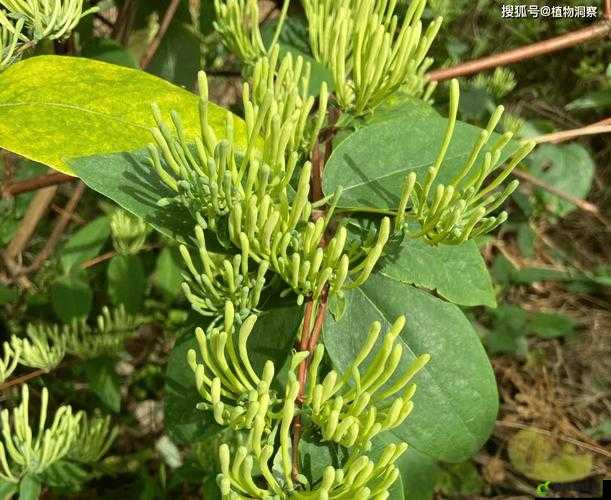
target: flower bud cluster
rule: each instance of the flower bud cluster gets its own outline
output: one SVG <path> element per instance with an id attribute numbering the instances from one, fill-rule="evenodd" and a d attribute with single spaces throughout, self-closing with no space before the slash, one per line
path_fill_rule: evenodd
<path id="1" fill-rule="evenodd" d="M 146 223 L 140 218 L 119 209 L 115 211 L 112 215 L 110 224 L 113 244 L 117 253 L 124 255 L 133 255 L 138 253 L 142 248 L 146 240 L 147 230 Z"/>
<path id="2" fill-rule="evenodd" d="M 239 328 L 235 328 L 235 313 L 232 304 L 227 301 L 223 327 L 212 327 L 208 332 L 196 329 L 199 353 L 190 349 L 186 359 L 194 374 L 197 388 L 204 402 L 197 405 L 200 409 L 210 411 L 218 424 L 246 434 L 237 446 L 222 444 L 219 449 L 221 472 L 218 479 L 223 498 L 333 498 L 337 495 L 353 495 L 359 498 L 386 498 L 388 490 L 398 476 L 395 462 L 408 446 L 404 443 L 388 445 L 376 463 L 363 454 L 371 448 L 371 440 L 381 432 L 399 426 L 411 412 L 415 384 L 408 385 L 414 376 L 430 360 L 428 355 L 420 356 L 400 374 L 396 373 L 404 350 L 397 338 L 406 320 L 401 316 L 391 327 L 374 356 L 373 350 L 380 337 L 381 326 L 378 322 L 372 325 L 366 342 L 351 366 L 342 377 L 332 370 L 320 382 L 319 375 L 324 349 L 320 344 L 312 356 L 307 351 L 294 353 L 289 364 L 284 394 L 280 395 L 270 388 L 275 376 L 275 368 L 271 360 L 265 363 L 261 375 L 257 374 L 250 361 L 247 344 L 256 321 L 256 316 L 249 316 Z M 342 468 L 327 467 L 320 484 L 313 489 L 307 484 L 297 485 L 294 478 L 291 427 L 297 414 L 307 417 L 307 422 L 319 430 L 323 440 L 337 443 L 350 451 Z M 302 363 L 309 363 L 309 383 L 300 400 L 300 387 L 296 373 Z M 270 461 L 274 462 L 274 473 L 270 468 Z M 360 369 L 367 359 L 367 368 Z"/>
<path id="3" fill-rule="evenodd" d="M 91 359 L 106 353 L 112 353 L 120 350 L 126 338 L 134 333 L 137 326 L 137 319 L 127 314 L 122 306 L 112 311 L 104 307 L 101 315 L 97 317 L 95 328 L 88 325 L 85 319 L 75 320 L 70 324 L 60 327 L 56 325 L 39 325 L 29 324 L 24 337 L 12 335 L 9 342 L 3 344 L 4 355 L 0 363 L 0 383 L 4 381 L 14 370 L 18 363 L 24 366 L 41 369 L 48 372 L 57 367 L 63 360 L 67 353 L 83 359 Z"/>
<path id="4" fill-rule="evenodd" d="M 196 309 L 208 312 L 218 311 L 225 299 L 230 299 L 240 308 L 255 309 L 267 268 L 277 273 L 288 286 L 283 293 L 296 292 L 299 303 L 307 296 L 318 297 L 327 286 L 332 293 L 340 293 L 350 273 L 356 276 L 356 286 L 366 279 L 380 256 L 389 231 L 389 221 L 383 222 L 375 252 L 357 256 L 360 263 L 351 271 L 349 258 L 344 252 L 347 231 L 341 226 L 327 243 L 323 242 L 340 193 L 336 193 L 324 217 L 312 220 L 313 206 L 309 200 L 312 165 L 306 161 L 297 169 L 301 157 L 317 137 L 326 116 L 327 93 L 323 83 L 318 111 L 312 122 L 307 122 L 314 100 L 307 96 L 309 68 L 301 60 L 288 55 L 278 64 L 278 47 L 255 65 L 252 86 L 243 87 L 247 143 L 245 152 L 236 150 L 232 114 L 227 115 L 225 140 L 218 140 L 208 121 L 208 89 L 205 73 L 199 74 L 201 135 L 192 146 L 188 143 L 178 115 L 172 114 L 174 134 L 164 122 L 158 109 L 153 110 L 158 127 L 152 130 L 156 144 L 149 147 L 153 166 L 164 183 L 177 194 L 174 200 L 185 205 L 199 222 L 196 238 L 206 278 L 192 266 L 187 251 L 183 250 L 183 256 L 203 296 L 189 295 Z M 240 259 L 216 265 L 205 249 L 204 228 L 228 239 L 239 251 Z M 261 265 L 256 277 L 247 277 L 247 258 Z M 224 276 L 222 285 L 214 284 L 216 276 Z M 222 288 L 230 288 L 230 295 L 219 293 Z M 295 190 L 291 184 L 292 177 L 297 177 Z M 241 269 L 241 277 L 230 269 Z M 243 298 L 236 301 L 236 293 Z"/>
<path id="5" fill-rule="evenodd" d="M 403 356 L 403 347 L 397 338 L 405 323 L 405 317 L 399 317 L 391 327 L 376 354 L 372 357 L 363 373 L 358 369 L 369 356 L 380 335 L 381 325 L 377 321 L 371 326 L 366 342 L 355 358 L 350 368 L 340 377 L 336 371 L 331 371 L 319 382 L 319 367 L 324 354 L 324 348 L 322 344 L 317 347 L 309 368 L 309 384 L 304 403 L 311 411 L 311 418 L 321 428 L 323 439 L 335 442 L 347 447 L 369 448 L 374 437 L 381 432 L 392 429 L 403 423 L 413 408 L 412 398 L 416 389 L 415 384 L 408 385 L 410 381 L 424 366 L 431 357 L 427 354 L 421 355 L 399 375 L 396 372 Z"/>
<path id="6" fill-rule="evenodd" d="M 34 41 L 45 39 L 55 40 L 67 38 L 83 17 L 97 11 L 96 7 L 83 11 L 84 0 L 0 0 L 0 6 L 8 10 L 8 16 L 16 20 L 25 19 L 25 29 L 30 33 Z"/>
<path id="7" fill-rule="evenodd" d="M 275 371 L 273 362 L 267 361 L 260 376 L 255 372 L 250 361 L 246 344 L 256 321 L 256 316 L 252 315 L 245 319 L 236 333 L 234 310 L 232 302 L 227 302 L 225 308 L 224 323 L 223 327 L 212 327 L 206 334 L 200 327 L 195 330 L 202 362 L 198 362 L 196 350 L 188 351 L 187 361 L 194 373 L 197 388 L 204 401 L 197 406 L 201 409 L 212 411 L 215 421 L 219 424 L 236 430 L 253 428 L 256 435 L 262 434 L 269 426 L 269 411 L 278 400 L 274 392 L 270 390 Z"/>
<path id="8" fill-rule="evenodd" d="M 189 272 L 188 281 L 183 283 L 182 287 L 186 297 L 197 312 L 204 316 L 218 316 L 222 314 L 227 299 L 236 307 L 240 320 L 256 309 L 266 282 L 265 276 L 269 268 L 268 261 L 261 260 L 253 273 L 250 269 L 251 254 L 247 240 L 239 253 L 234 255 L 232 259 L 219 259 L 217 255 L 209 252 L 206 245 L 205 232 L 202 225 L 196 225 L 195 230 L 197 252 L 199 257 L 196 266 L 186 245 L 180 245 L 179 250 Z"/>
<path id="9" fill-rule="evenodd" d="M 432 92 L 435 84 L 427 83 L 424 75 L 433 61 L 426 56 L 441 24 L 441 18 L 434 19 L 423 34 L 421 19 L 427 0 L 414 0 L 410 4 L 398 30 L 397 1 L 353 0 L 304 0 L 303 4 L 309 24 L 310 47 L 316 59 L 331 69 L 338 102 L 343 110 L 358 115 L 369 112 L 401 87 L 409 95 L 421 96 Z"/>
<path id="10" fill-rule="evenodd" d="M 482 154 L 494 131 L 503 113 L 503 107 L 499 106 L 492 115 L 486 128 L 482 130 L 465 163 L 447 184 L 437 183 L 433 190 L 433 185 L 439 176 L 454 130 L 458 110 L 459 88 L 457 80 L 452 80 L 450 84 L 450 112 L 448 124 L 440 150 L 434 163 L 428 170 L 422 182 L 417 182 L 415 171 L 405 178 L 394 229 L 406 231 L 410 238 L 424 238 L 432 244 L 459 244 L 469 239 L 492 231 L 507 219 L 507 213 L 504 211 L 497 215 L 491 215 L 515 190 L 520 182 L 514 180 L 502 188 L 503 183 L 519 163 L 525 158 L 535 145 L 531 140 L 520 145 L 505 164 L 501 160 L 502 152 L 514 135 L 510 132 L 504 134 L 486 151 Z M 417 222 L 417 228 L 412 228 L 410 222 Z M 410 212 L 406 211 L 411 201 Z"/>
<path id="11" fill-rule="evenodd" d="M 8 409 L 4 409 L 0 414 L 1 429 L 0 448 L 0 479 L 12 483 L 18 483 L 25 474 L 41 474 L 56 462 L 65 458 L 84 463 L 90 463 L 99 459 L 108 449 L 116 436 L 116 430 L 111 428 L 108 418 L 96 417 L 90 420 L 84 412 L 73 413 L 71 406 L 61 406 L 55 413 L 51 425 L 47 427 L 48 392 L 47 388 L 42 388 L 39 418 L 35 434 L 29 422 L 29 388 L 25 383 L 22 387 L 22 399 L 20 405 L 12 410 L 12 418 Z"/>
<path id="12" fill-rule="evenodd" d="M 216 17 L 214 24 L 216 31 L 220 34 L 227 49 L 237 55 L 240 59 L 248 64 L 253 64 L 260 58 L 268 54 L 259 29 L 260 14 L 258 0 L 214 0 L 214 6 Z M 285 0 L 283 5 L 272 41 L 271 46 L 275 45 L 287 15 L 290 0 Z"/>

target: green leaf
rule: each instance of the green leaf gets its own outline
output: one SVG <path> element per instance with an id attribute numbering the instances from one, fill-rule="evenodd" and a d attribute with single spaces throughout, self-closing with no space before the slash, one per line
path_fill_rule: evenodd
<path id="1" fill-rule="evenodd" d="M 587 149 L 579 144 L 558 145 L 550 144 L 543 144 L 535 150 L 528 160 L 531 174 L 541 180 L 546 184 L 574 197 L 581 198 L 586 198 L 592 185 L 595 169 L 595 164 Z M 561 217 L 565 216 L 576 209 L 575 205 L 557 197 L 546 190 L 536 189 L 537 195 L 549 210 Z"/>
<path id="2" fill-rule="evenodd" d="M 96 38 L 89 39 L 84 45 L 81 54 L 84 57 L 126 67 L 135 69 L 139 67 L 138 62 L 131 52 L 116 41 L 108 38 Z"/>
<path id="3" fill-rule="evenodd" d="M 19 295 L 18 290 L 0 284 L 0 305 L 7 304 L 16 300 Z"/>
<path id="4" fill-rule="evenodd" d="M 471 461 L 467 461 L 459 464 L 447 464 L 441 467 L 441 473 L 438 482 L 438 489 L 448 498 L 460 497 L 473 498 L 482 492 L 484 486 L 484 482 L 477 469 Z"/>
<path id="5" fill-rule="evenodd" d="M 184 280 L 182 276 L 181 258 L 178 251 L 175 247 L 166 247 L 160 253 L 157 258 L 154 276 L 155 283 L 167 299 L 171 301 L 175 300 L 181 292 L 181 285 Z"/>
<path id="6" fill-rule="evenodd" d="M 540 434 L 532 430 L 519 430 L 508 442 L 508 453 L 512 466 L 524 476 L 538 481 L 569 482 L 577 481 L 588 476 L 592 470 L 593 460 L 590 454 L 579 452 L 572 444 L 566 443 L 559 444 L 549 437 Z"/>
<path id="7" fill-rule="evenodd" d="M 198 98 L 191 93 L 145 72 L 83 58 L 48 56 L 40 56 L 21 61 L 0 74 L 0 147 L 67 173 L 73 173 L 67 159 L 116 152 L 130 151 L 145 147 L 152 139 L 149 130 L 155 123 L 150 109 L 153 102 L 157 103 L 169 122 L 168 112 L 175 110 L 181 115 L 187 138 L 199 136 Z M 209 119 L 219 138 L 224 136 L 226 112 L 223 108 L 209 104 Z M 234 122 L 238 144 L 245 143 L 245 123 L 237 118 Z"/>
<path id="8" fill-rule="evenodd" d="M 200 49 L 200 40 L 186 24 L 174 21 L 170 26 L 163 38 L 159 47 L 147 68 L 148 72 L 188 89 L 194 89 L 200 65 L 201 54 Z"/>
<path id="9" fill-rule="evenodd" d="M 570 110 L 579 110 L 594 109 L 602 111 L 603 109 L 611 107 L 611 88 L 602 90 L 591 92 L 573 101 L 565 106 L 565 109 Z"/>
<path id="10" fill-rule="evenodd" d="M 573 334 L 577 326 L 575 320 L 570 317 L 563 314 L 555 313 L 536 312 L 532 314 L 529 320 L 529 330 L 533 333 L 540 337 L 547 338 L 554 338 Z"/>
<path id="11" fill-rule="evenodd" d="M 358 130 L 343 141 L 333 152 L 325 168 L 323 180 L 323 190 L 326 195 L 331 195 L 342 185 L 343 191 L 338 206 L 349 209 L 372 210 L 393 210 L 398 206 L 404 179 L 411 172 L 416 172 L 420 181 L 437 157 L 447 125 L 447 119 L 423 111 L 420 107 L 412 112 L 405 106 L 405 116 L 372 124 Z M 457 121 L 453 137 L 436 183 L 448 183 L 464 164 L 482 129 Z M 498 135 L 493 134 L 487 147 L 479 154 L 480 159 L 496 141 Z M 507 158 L 516 146 L 511 144 L 505 148 L 501 161 Z"/>
<path id="12" fill-rule="evenodd" d="M 110 225 L 107 217 L 103 216 L 95 219 L 80 229 L 70 237 L 61 250 L 60 255 L 60 262 L 65 273 L 69 273 L 71 269 L 75 268 L 88 260 L 97 256 L 110 236 Z"/>
<path id="13" fill-rule="evenodd" d="M 74 173 L 82 179 L 88 187 L 106 196 L 131 213 L 138 216 L 164 234 L 171 238 L 187 242 L 193 234 L 194 220 L 186 208 L 176 203 L 161 207 L 156 203 L 162 198 L 171 198 L 176 195 L 160 180 L 158 175 L 148 163 L 149 153 L 145 150 L 139 150 L 134 152 L 92 156 L 71 160 L 70 164 Z"/>
<path id="14" fill-rule="evenodd" d="M 376 107 L 373 114 L 365 116 L 365 123 L 370 125 L 376 123 L 397 119 L 405 120 L 409 118 L 422 120 L 428 117 L 438 117 L 440 116 L 433 107 L 421 100 L 406 94 L 400 90 L 392 94 Z"/>
<path id="15" fill-rule="evenodd" d="M 224 429 L 215 424 L 210 413 L 198 410 L 195 405 L 202 400 L 196 389 L 194 375 L 187 363 L 186 358 L 189 349 L 195 349 L 199 354 L 199 349 L 194 333 L 196 325 L 206 329 L 204 324 L 191 324 L 178 338 L 168 360 L 166 375 L 165 398 L 165 417 L 166 429 L 171 439 L 177 444 L 192 443 L 203 439 Z M 259 315 L 248 342 L 248 351 L 255 371 L 261 372 L 266 361 L 273 360 L 277 371 L 282 367 L 290 352 L 302 317 L 302 307 L 292 305 L 271 305 Z"/>
<path id="16" fill-rule="evenodd" d="M 210 435 L 220 432 L 222 428 L 215 423 L 209 412 L 200 411 L 195 407 L 201 400 L 196 388 L 194 375 L 187 363 L 187 352 L 191 349 L 198 350 L 198 346 L 194 333 L 195 326 L 192 326 L 179 335 L 168 359 L 165 380 L 164 400 L 165 404 L 164 412 L 166 429 L 171 440 L 178 444 L 193 443 L 201 440 Z"/>
<path id="17" fill-rule="evenodd" d="M 107 270 L 108 288 L 108 293 L 112 303 L 116 306 L 123 304 L 127 313 L 133 314 L 137 313 L 141 310 L 144 300 L 147 281 L 146 275 L 139 255 L 117 255 L 110 260 Z"/>
<path id="18" fill-rule="evenodd" d="M 526 338 L 528 317 L 526 311 L 516 305 L 504 304 L 492 312 L 492 329 L 485 338 L 487 350 L 492 354 L 508 353 L 517 354 L 524 354 L 528 351 L 528 346 Z"/>
<path id="19" fill-rule="evenodd" d="M 307 477 L 311 484 L 315 484 L 322 479 L 324 470 L 330 465 L 336 468 L 341 468 L 347 458 L 347 454 L 344 449 L 331 442 L 322 442 L 319 430 L 316 426 L 308 426 L 300 439 L 299 447 L 301 471 L 302 474 Z"/>
<path id="20" fill-rule="evenodd" d="M 14 494 L 18 492 L 19 488 L 17 484 L 6 481 L 0 477 L 0 500 L 9 500 L 13 498 Z"/>
<path id="21" fill-rule="evenodd" d="M 346 314 L 338 323 L 328 315 L 324 331 L 324 342 L 334 366 L 340 373 L 347 369 L 364 343 L 371 323 L 378 319 L 386 329 L 400 315 L 406 315 L 407 323 L 399 338 L 404 348 L 402 366 L 406 366 L 418 355 L 429 352 L 432 361 L 416 376 L 418 390 L 414 398 L 414 410 L 404 424 L 392 431 L 398 438 L 407 442 L 417 450 L 438 459 L 453 462 L 463 461 L 477 451 L 489 436 L 494 424 L 498 408 L 498 398 L 494 376 L 487 356 L 474 329 L 458 307 L 443 301 L 413 287 L 381 275 L 373 275 L 362 287 L 349 293 Z"/>
<path id="22" fill-rule="evenodd" d="M 104 406 L 109 410 L 115 413 L 120 412 L 121 403 L 120 380 L 115 370 L 115 362 L 112 358 L 104 357 L 100 357 L 88 361 L 84 366 L 85 374 L 90 386 L 91 391 L 95 394 Z"/>
<path id="23" fill-rule="evenodd" d="M 398 254 L 390 257 L 386 260 L 380 272 L 392 279 L 430 290 L 435 290 L 444 298 L 458 305 L 469 306 L 485 305 L 491 307 L 496 307 L 496 301 L 491 279 L 483 259 L 475 242 L 470 241 L 458 246 L 450 246 L 446 245 L 432 246 L 420 240 L 406 239 L 402 244 Z"/>
<path id="24" fill-rule="evenodd" d="M 40 480 L 36 475 L 32 474 L 26 474 L 21 480 L 19 486 L 19 500 L 36 500 L 40 497 L 42 490 L 42 484 Z"/>
<path id="25" fill-rule="evenodd" d="M 73 319 L 78 318 L 87 317 L 91 309 L 93 298 L 93 292 L 88 283 L 84 281 L 77 275 L 70 275 L 57 278 L 51 285 L 50 290 L 51 301 L 53 309 L 60 320 L 65 323 L 70 323 Z"/>
<path id="26" fill-rule="evenodd" d="M 408 448 L 404 455 L 398 460 L 398 465 L 403 481 L 404 496 L 406 500 L 432 500 L 439 470 L 438 466 L 435 460 L 413 448 Z"/>

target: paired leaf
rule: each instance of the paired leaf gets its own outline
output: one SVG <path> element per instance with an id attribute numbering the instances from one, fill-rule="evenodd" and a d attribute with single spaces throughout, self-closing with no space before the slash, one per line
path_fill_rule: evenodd
<path id="1" fill-rule="evenodd" d="M 453 462 L 463 461 L 477 451 L 489 436 L 494 424 L 498 408 L 498 398 L 494 375 L 487 356 L 475 331 L 460 309 L 413 287 L 381 275 L 375 274 L 362 287 L 349 293 L 346 313 L 339 322 L 328 316 L 324 331 L 324 342 L 335 368 L 341 373 L 348 368 L 366 340 L 368 325 L 377 320 L 386 328 L 400 315 L 407 315 L 407 324 L 400 336 L 404 349 L 402 366 L 407 366 L 418 354 L 429 353 L 432 360 L 416 378 L 418 389 L 414 398 L 414 411 L 402 426 L 392 432 L 419 451 L 437 459 Z"/>
<path id="2" fill-rule="evenodd" d="M 141 71 L 84 58 L 49 56 L 39 56 L 22 61 L 12 66 L 0 75 L 0 147 L 69 174 L 74 172 L 66 161 L 71 158 L 115 152 L 132 151 L 143 147 L 152 141 L 149 130 L 154 124 L 150 105 L 156 101 L 168 121 L 170 111 L 175 110 L 181 115 L 187 138 L 194 138 L 199 134 L 198 97 L 161 79 Z M 210 103 L 209 112 L 210 125 L 222 136 L 224 129 L 227 110 Z M 236 139 L 243 144 L 245 125 L 238 118 L 235 122 Z"/>

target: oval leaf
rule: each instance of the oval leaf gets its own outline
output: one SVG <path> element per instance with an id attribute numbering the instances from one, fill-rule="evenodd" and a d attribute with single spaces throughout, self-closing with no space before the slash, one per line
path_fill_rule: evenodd
<path id="1" fill-rule="evenodd" d="M 419 287 L 437 291 L 443 298 L 458 305 L 469 306 L 485 305 L 491 307 L 496 307 L 496 301 L 491 279 L 483 259 L 476 244 L 472 241 L 456 246 L 445 245 L 431 246 L 421 240 L 406 239 L 403 243 L 398 254 L 389 258 L 384 264 L 380 272 L 390 278 Z"/>
<path id="2" fill-rule="evenodd" d="M 498 409 L 498 398 L 494 375 L 487 356 L 475 331 L 460 309 L 413 287 L 381 275 L 374 275 L 360 288 L 349 293 L 346 314 L 337 323 L 329 314 L 324 331 L 324 343 L 335 367 L 340 373 L 347 369 L 365 341 L 370 323 L 377 320 L 386 328 L 400 315 L 407 315 L 407 324 L 399 338 L 404 348 L 404 358 L 400 366 L 407 366 L 418 354 L 430 353 L 431 361 L 416 378 L 418 389 L 414 398 L 414 410 L 403 425 L 393 430 L 394 434 L 421 452 L 443 461 L 458 462 L 464 460 L 480 449 L 492 430 Z"/>
<path id="3" fill-rule="evenodd" d="M 408 104 L 401 109 L 406 114 L 398 118 L 383 121 L 361 128 L 344 140 L 333 152 L 325 167 L 323 181 L 323 190 L 326 195 L 333 194 L 341 185 L 344 190 L 337 206 L 361 210 L 374 209 L 391 210 L 397 208 L 405 177 L 411 172 L 416 172 L 421 182 L 429 166 L 433 165 L 441 146 L 448 120 L 419 109 L 410 112 Z M 448 183 L 464 164 L 482 129 L 462 122 L 457 122 L 453 136 L 436 182 Z M 480 160 L 490 146 L 496 142 L 497 134 L 493 134 L 488 144 L 479 155 Z M 505 160 L 514 149 L 514 145 L 510 144 L 504 149 L 501 161 Z"/>
<path id="4" fill-rule="evenodd" d="M 68 158 L 135 150 L 145 146 L 153 140 L 149 131 L 154 124 L 150 105 L 155 101 L 169 121 L 168 113 L 173 110 L 181 115 L 187 138 L 195 138 L 200 132 L 197 96 L 166 81 L 141 71 L 84 58 L 49 56 L 41 56 L 25 60 L 12 66 L 0 75 L 0 147 L 67 173 L 73 173 L 66 161 Z M 210 103 L 209 122 L 221 137 L 225 128 L 226 110 Z M 245 137 L 245 125 L 241 120 L 235 119 L 235 131 L 238 142 Z"/>
<path id="5" fill-rule="evenodd" d="M 588 476 L 592 470 L 593 460 L 591 454 L 578 452 L 574 445 L 567 443 L 557 443 L 551 438 L 529 429 L 518 431 L 508 442 L 508 453 L 512 466 L 527 477 L 536 480 L 543 481 L 547 480 L 560 483 L 577 481 Z"/>

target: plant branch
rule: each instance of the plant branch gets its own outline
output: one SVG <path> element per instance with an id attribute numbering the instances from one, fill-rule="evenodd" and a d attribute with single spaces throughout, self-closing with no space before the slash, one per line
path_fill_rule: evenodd
<path id="1" fill-rule="evenodd" d="M 10 380 L 1 385 L 0 386 L 0 393 L 2 393 L 7 390 L 7 389 L 16 385 L 19 385 L 47 373 L 46 370 L 38 369 L 23 375 Z"/>
<path id="2" fill-rule="evenodd" d="M 578 45 L 584 42 L 607 36 L 611 33 L 611 16 L 604 20 L 585 28 L 522 47 L 464 63 L 448 68 L 444 68 L 432 71 L 427 75 L 430 80 L 437 81 L 447 80 L 452 78 L 474 74 L 485 70 L 518 62 Z M 606 0 L 606 8 L 611 0 Z"/>
<path id="3" fill-rule="evenodd" d="M 566 141 L 583 136 L 600 134 L 611 133 L 611 124 L 594 124 L 575 129 L 556 132 L 539 136 L 533 139 L 538 143 L 557 143 Z M 608 123 L 610 120 L 604 120 L 602 121 Z"/>
<path id="4" fill-rule="evenodd" d="M 328 286 L 325 286 L 316 304 L 312 297 L 307 298 L 304 313 L 304 318 L 302 330 L 298 347 L 300 351 L 309 351 L 310 355 L 315 351 L 321 334 L 327 309 L 328 293 Z M 332 148 L 332 142 L 336 129 L 332 126 L 327 130 L 320 133 L 312 152 L 312 172 L 310 182 L 310 201 L 314 203 L 323 199 L 322 184 L 322 177 L 324 166 L 331 154 Z M 299 443 L 302 432 L 301 414 L 297 413 L 292 422 L 292 479 L 297 480 L 300 468 L 299 459 Z M 307 374 L 310 362 L 309 358 L 300 364 L 298 374 L 299 390 L 297 398 L 298 407 L 303 404 L 305 389 L 307 382 Z M 324 216 L 324 210 L 313 210 L 312 219 L 317 219 Z M 315 304 L 317 307 L 313 328 L 310 326 Z M 322 246 L 326 246 L 326 237 L 324 234 L 321 241 Z M 331 116 L 332 122 L 336 122 L 338 116 Z M 324 143 L 324 155 L 321 147 Z"/>
<path id="5" fill-rule="evenodd" d="M 611 20 L 611 0 L 605 0 L 604 3 L 604 17 L 607 19 Z"/>
<path id="6" fill-rule="evenodd" d="M 601 213 L 597 206 L 583 199 L 576 197 L 548 184 L 534 176 L 522 170 L 515 169 L 513 173 L 515 176 L 548 192 L 570 203 L 585 212 L 590 214 L 602 223 L 607 229 L 611 230 L 611 222 L 607 221 L 605 217 Z"/>
<path id="7" fill-rule="evenodd" d="M 177 10 L 180 4 L 180 0 L 172 0 L 166 11 L 163 18 L 158 32 L 147 48 L 140 62 L 140 67 L 145 70 L 153 58 L 174 17 Z"/>
<path id="8" fill-rule="evenodd" d="M 45 214 L 55 195 L 58 188 L 56 185 L 43 188 L 38 191 L 30 203 L 23 218 L 20 223 L 20 225 L 4 253 L 5 259 L 14 260 L 24 249 L 31 237 L 39 222 Z"/>
<path id="9" fill-rule="evenodd" d="M 80 180 L 77 186 L 66 205 L 62 214 L 53 229 L 43 248 L 35 258 L 30 266 L 23 270 L 24 275 L 25 274 L 38 270 L 42 265 L 52 254 L 56 246 L 72 218 L 72 216 L 85 190 L 85 184 Z"/>
<path id="10" fill-rule="evenodd" d="M 45 187 L 73 181 L 78 178 L 59 172 L 52 173 L 35 177 L 21 181 L 13 182 L 8 184 L 2 188 L 2 196 L 16 196 L 20 194 L 33 191 Z"/>

